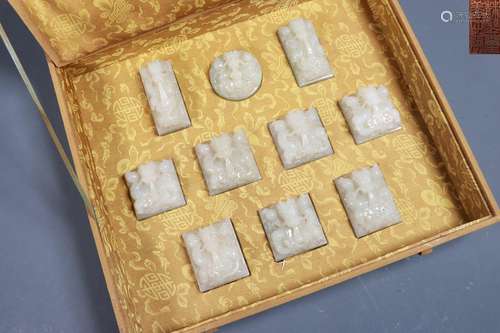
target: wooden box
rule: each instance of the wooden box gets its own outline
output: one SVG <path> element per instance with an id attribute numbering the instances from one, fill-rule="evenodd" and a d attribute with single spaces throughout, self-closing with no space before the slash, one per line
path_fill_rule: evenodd
<path id="1" fill-rule="evenodd" d="M 430 251 L 433 247 L 497 222 L 499 210 L 448 103 L 399 5 L 397 0 L 285 0 L 213 0 L 159 1 L 99 0 L 79 5 L 71 1 L 10 1 L 45 50 L 77 172 L 96 210 L 99 221 L 90 220 L 120 332 L 205 331 L 295 299 L 415 254 Z M 209 224 L 225 217 L 232 217 L 251 273 L 249 277 L 205 293 L 198 292 L 180 233 Z M 333 183 L 334 178 L 373 162 L 381 165 L 402 216 L 402 223 L 360 239 L 355 239 Z M 256 211 L 283 198 L 305 192 L 311 193 L 329 245 L 279 263 L 274 261 Z M 213 197 L 208 195 L 192 148 L 216 134 L 243 127 L 247 132 L 263 177 L 260 182 Z M 266 124 L 292 109 L 316 106 L 337 154 L 288 171 L 282 168 Z M 174 158 L 188 203 L 185 207 L 139 222 L 135 219 L 122 175 L 141 163 L 167 157 Z M 403 130 L 359 146 L 355 145 L 337 104 L 339 99 L 364 84 L 387 84 L 402 115 Z M 192 128 L 162 137 L 156 136 L 138 72 L 140 65 L 155 59 L 172 60 L 193 124 Z M 277 28 L 300 15 L 312 20 L 337 74 L 335 78 L 301 89 L 296 84 L 276 35 Z M 228 102 L 213 94 L 207 77 L 209 64 L 215 56 L 230 49 L 246 49 L 256 55 L 263 67 L 264 81 L 260 91 L 251 99 L 241 102 Z"/>

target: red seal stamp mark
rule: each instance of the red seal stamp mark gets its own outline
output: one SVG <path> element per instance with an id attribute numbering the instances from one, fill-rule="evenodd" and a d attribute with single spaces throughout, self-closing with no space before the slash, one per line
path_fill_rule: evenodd
<path id="1" fill-rule="evenodd" d="M 470 0 L 469 5 L 469 35 L 469 45 L 470 53 L 481 54 L 500 54 L 500 0 Z"/>

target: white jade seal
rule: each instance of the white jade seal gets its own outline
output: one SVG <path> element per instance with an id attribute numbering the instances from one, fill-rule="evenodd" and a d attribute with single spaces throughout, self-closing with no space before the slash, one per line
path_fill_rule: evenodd
<path id="1" fill-rule="evenodd" d="M 257 92 L 261 85 L 263 76 L 261 67 L 257 59 L 250 52 L 234 50 L 236 51 L 229 51 L 216 58 L 212 63 L 210 68 L 209 75 L 211 84 L 215 92 L 221 97 L 229 100 L 238 101 L 249 98 Z"/>

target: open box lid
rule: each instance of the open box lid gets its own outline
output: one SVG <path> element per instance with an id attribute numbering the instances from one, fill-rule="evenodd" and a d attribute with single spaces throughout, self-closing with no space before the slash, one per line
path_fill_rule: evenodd
<path id="1" fill-rule="evenodd" d="M 10 3 L 36 38 L 52 62 L 58 67 L 66 65 L 94 52 L 140 34 L 171 23 L 183 17 L 215 7 L 221 4 L 230 2 L 233 0 L 187 0 L 179 1 L 145 0 L 136 1 L 128 0 L 94 0 L 80 1 L 58 0 L 9 0 Z"/>

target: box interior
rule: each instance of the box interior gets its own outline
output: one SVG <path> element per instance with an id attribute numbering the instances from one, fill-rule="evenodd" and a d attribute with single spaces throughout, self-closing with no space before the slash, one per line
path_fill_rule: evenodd
<path id="1" fill-rule="evenodd" d="M 135 38 L 92 55 L 71 65 L 57 69 L 57 82 L 61 87 L 67 112 L 76 136 L 86 184 L 99 216 L 98 227 L 121 308 L 126 315 L 128 331 L 168 331 L 199 328 L 211 321 L 296 290 L 300 287 L 355 270 L 362 265 L 491 214 L 465 158 L 399 23 L 387 0 L 350 1 L 332 0 L 292 1 L 277 2 L 238 1 L 180 21 L 159 31 Z M 205 293 L 199 293 L 180 234 L 228 217 L 232 219 L 251 273 L 249 277 Z M 373 163 L 379 164 L 394 195 L 404 223 L 359 239 L 355 238 L 333 182 L 334 178 Z M 258 209 L 305 192 L 310 193 L 328 240 L 328 245 L 278 264 L 274 260 L 257 213 Z M 195 145 L 223 132 L 233 131 L 238 128 L 245 128 L 264 180 L 217 196 L 209 196 L 193 150 Z M 333 155 L 288 171 L 284 170 L 266 125 L 294 108 L 317 107 L 335 151 Z M 185 207 L 139 222 L 134 215 L 123 175 L 145 161 L 173 158 L 188 203 Z M 367 84 L 386 84 L 402 116 L 403 130 L 361 145 L 355 144 L 337 103 L 340 98 Z M 157 137 L 138 72 L 141 65 L 156 59 L 171 59 L 192 121 L 192 127 L 163 137 Z M 297 16 L 312 20 L 336 74 L 335 78 L 304 88 L 298 88 L 276 34 L 278 28 Z M 243 102 L 231 102 L 221 99 L 212 91 L 208 78 L 208 69 L 212 60 L 221 53 L 233 49 L 246 49 L 260 60 L 264 75 L 263 85 L 255 96 Z M 179 27 L 187 28 L 180 35 Z"/>

